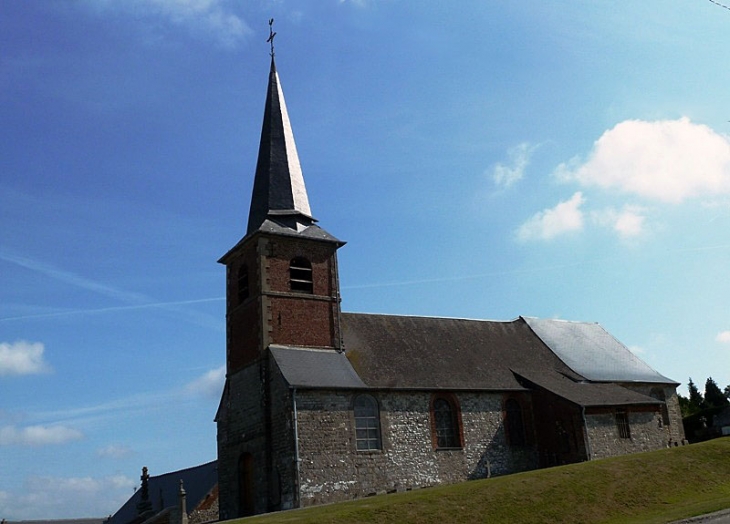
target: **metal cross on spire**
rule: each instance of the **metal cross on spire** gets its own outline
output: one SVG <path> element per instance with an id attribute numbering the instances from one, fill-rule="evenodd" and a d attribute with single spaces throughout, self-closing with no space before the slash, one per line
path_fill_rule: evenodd
<path id="1" fill-rule="evenodd" d="M 268 39 L 267 40 L 270 44 L 271 46 L 271 50 L 270 55 L 273 59 L 274 57 L 274 37 L 276 36 L 276 32 L 273 31 L 273 27 L 274 19 L 270 17 L 269 21 L 270 31 L 270 35 Z"/>

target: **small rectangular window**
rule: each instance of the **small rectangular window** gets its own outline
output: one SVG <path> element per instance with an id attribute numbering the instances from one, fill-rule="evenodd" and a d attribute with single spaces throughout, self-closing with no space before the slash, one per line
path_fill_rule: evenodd
<path id="1" fill-rule="evenodd" d="M 615 414 L 615 420 L 618 432 L 620 438 L 623 438 L 627 439 L 631 438 L 629 420 L 627 411 L 624 409 L 618 409 Z"/>

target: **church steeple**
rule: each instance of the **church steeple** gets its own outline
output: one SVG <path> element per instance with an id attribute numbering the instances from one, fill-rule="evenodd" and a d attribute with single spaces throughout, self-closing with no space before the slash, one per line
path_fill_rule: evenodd
<path id="1" fill-rule="evenodd" d="M 279 225 L 298 231 L 312 225 L 315 221 L 311 214 L 307 193 L 283 93 L 274 60 L 272 55 L 265 109 L 248 223 L 247 234 L 254 232 L 262 226 L 267 219 L 275 222 Z"/>
<path id="2" fill-rule="evenodd" d="M 273 352 L 277 346 L 308 351 L 342 351 L 340 297 L 337 251 L 344 243 L 317 225 L 312 215 L 286 106 L 274 60 L 273 45 L 274 31 L 270 30 L 271 66 L 248 224 L 245 236 L 219 260 L 226 268 L 226 383 L 216 420 L 218 427 L 218 446 L 221 514 L 229 518 L 283 508 L 287 497 L 297 497 L 289 502 L 289 507 L 299 502 L 292 484 L 297 466 L 289 457 L 288 440 L 278 441 L 290 419 L 280 414 L 279 407 L 291 405 L 291 395 L 285 387 Z"/>

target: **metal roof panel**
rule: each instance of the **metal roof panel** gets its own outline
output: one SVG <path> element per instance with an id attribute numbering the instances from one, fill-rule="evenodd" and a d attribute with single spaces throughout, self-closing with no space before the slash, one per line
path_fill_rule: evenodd
<path id="1" fill-rule="evenodd" d="M 523 318 L 539 338 L 567 365 L 574 371 L 592 381 L 633 382 L 676 384 L 676 382 L 660 374 L 634 354 L 623 344 L 610 334 L 599 324 L 550 319 Z"/>

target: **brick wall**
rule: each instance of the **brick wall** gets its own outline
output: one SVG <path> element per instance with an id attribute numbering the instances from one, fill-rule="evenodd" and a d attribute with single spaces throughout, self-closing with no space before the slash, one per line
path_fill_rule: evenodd
<path id="1" fill-rule="evenodd" d="M 289 292 L 289 269 L 291 260 L 297 257 L 303 257 L 310 261 L 312 268 L 313 294 L 320 296 L 332 296 L 335 283 L 332 279 L 333 259 L 336 246 L 330 243 L 297 240 L 288 238 L 283 239 L 273 238 L 267 240 L 266 249 L 262 250 L 267 257 L 266 291 Z"/>
<path id="2" fill-rule="evenodd" d="M 261 358 L 265 348 L 272 344 L 339 348 L 339 328 L 340 302 L 336 254 L 337 244 L 295 238 L 259 235 L 247 240 L 235 254 L 226 259 L 227 269 L 227 367 L 229 373 L 235 372 Z M 301 255 L 311 261 L 313 293 L 292 292 L 290 288 L 290 262 Z M 245 264 L 248 274 L 249 297 L 241 301 L 239 297 L 239 271 Z"/>
<path id="3" fill-rule="evenodd" d="M 340 303 L 336 267 L 336 244 L 316 242 L 285 238 L 272 238 L 259 250 L 267 255 L 263 264 L 264 278 L 263 288 L 265 295 L 264 304 L 268 329 L 266 344 L 275 344 L 320 347 L 339 347 L 339 325 Z M 308 259 L 312 267 L 313 294 L 291 292 L 289 284 L 290 280 L 289 268 L 291 260 L 301 256 Z"/>

